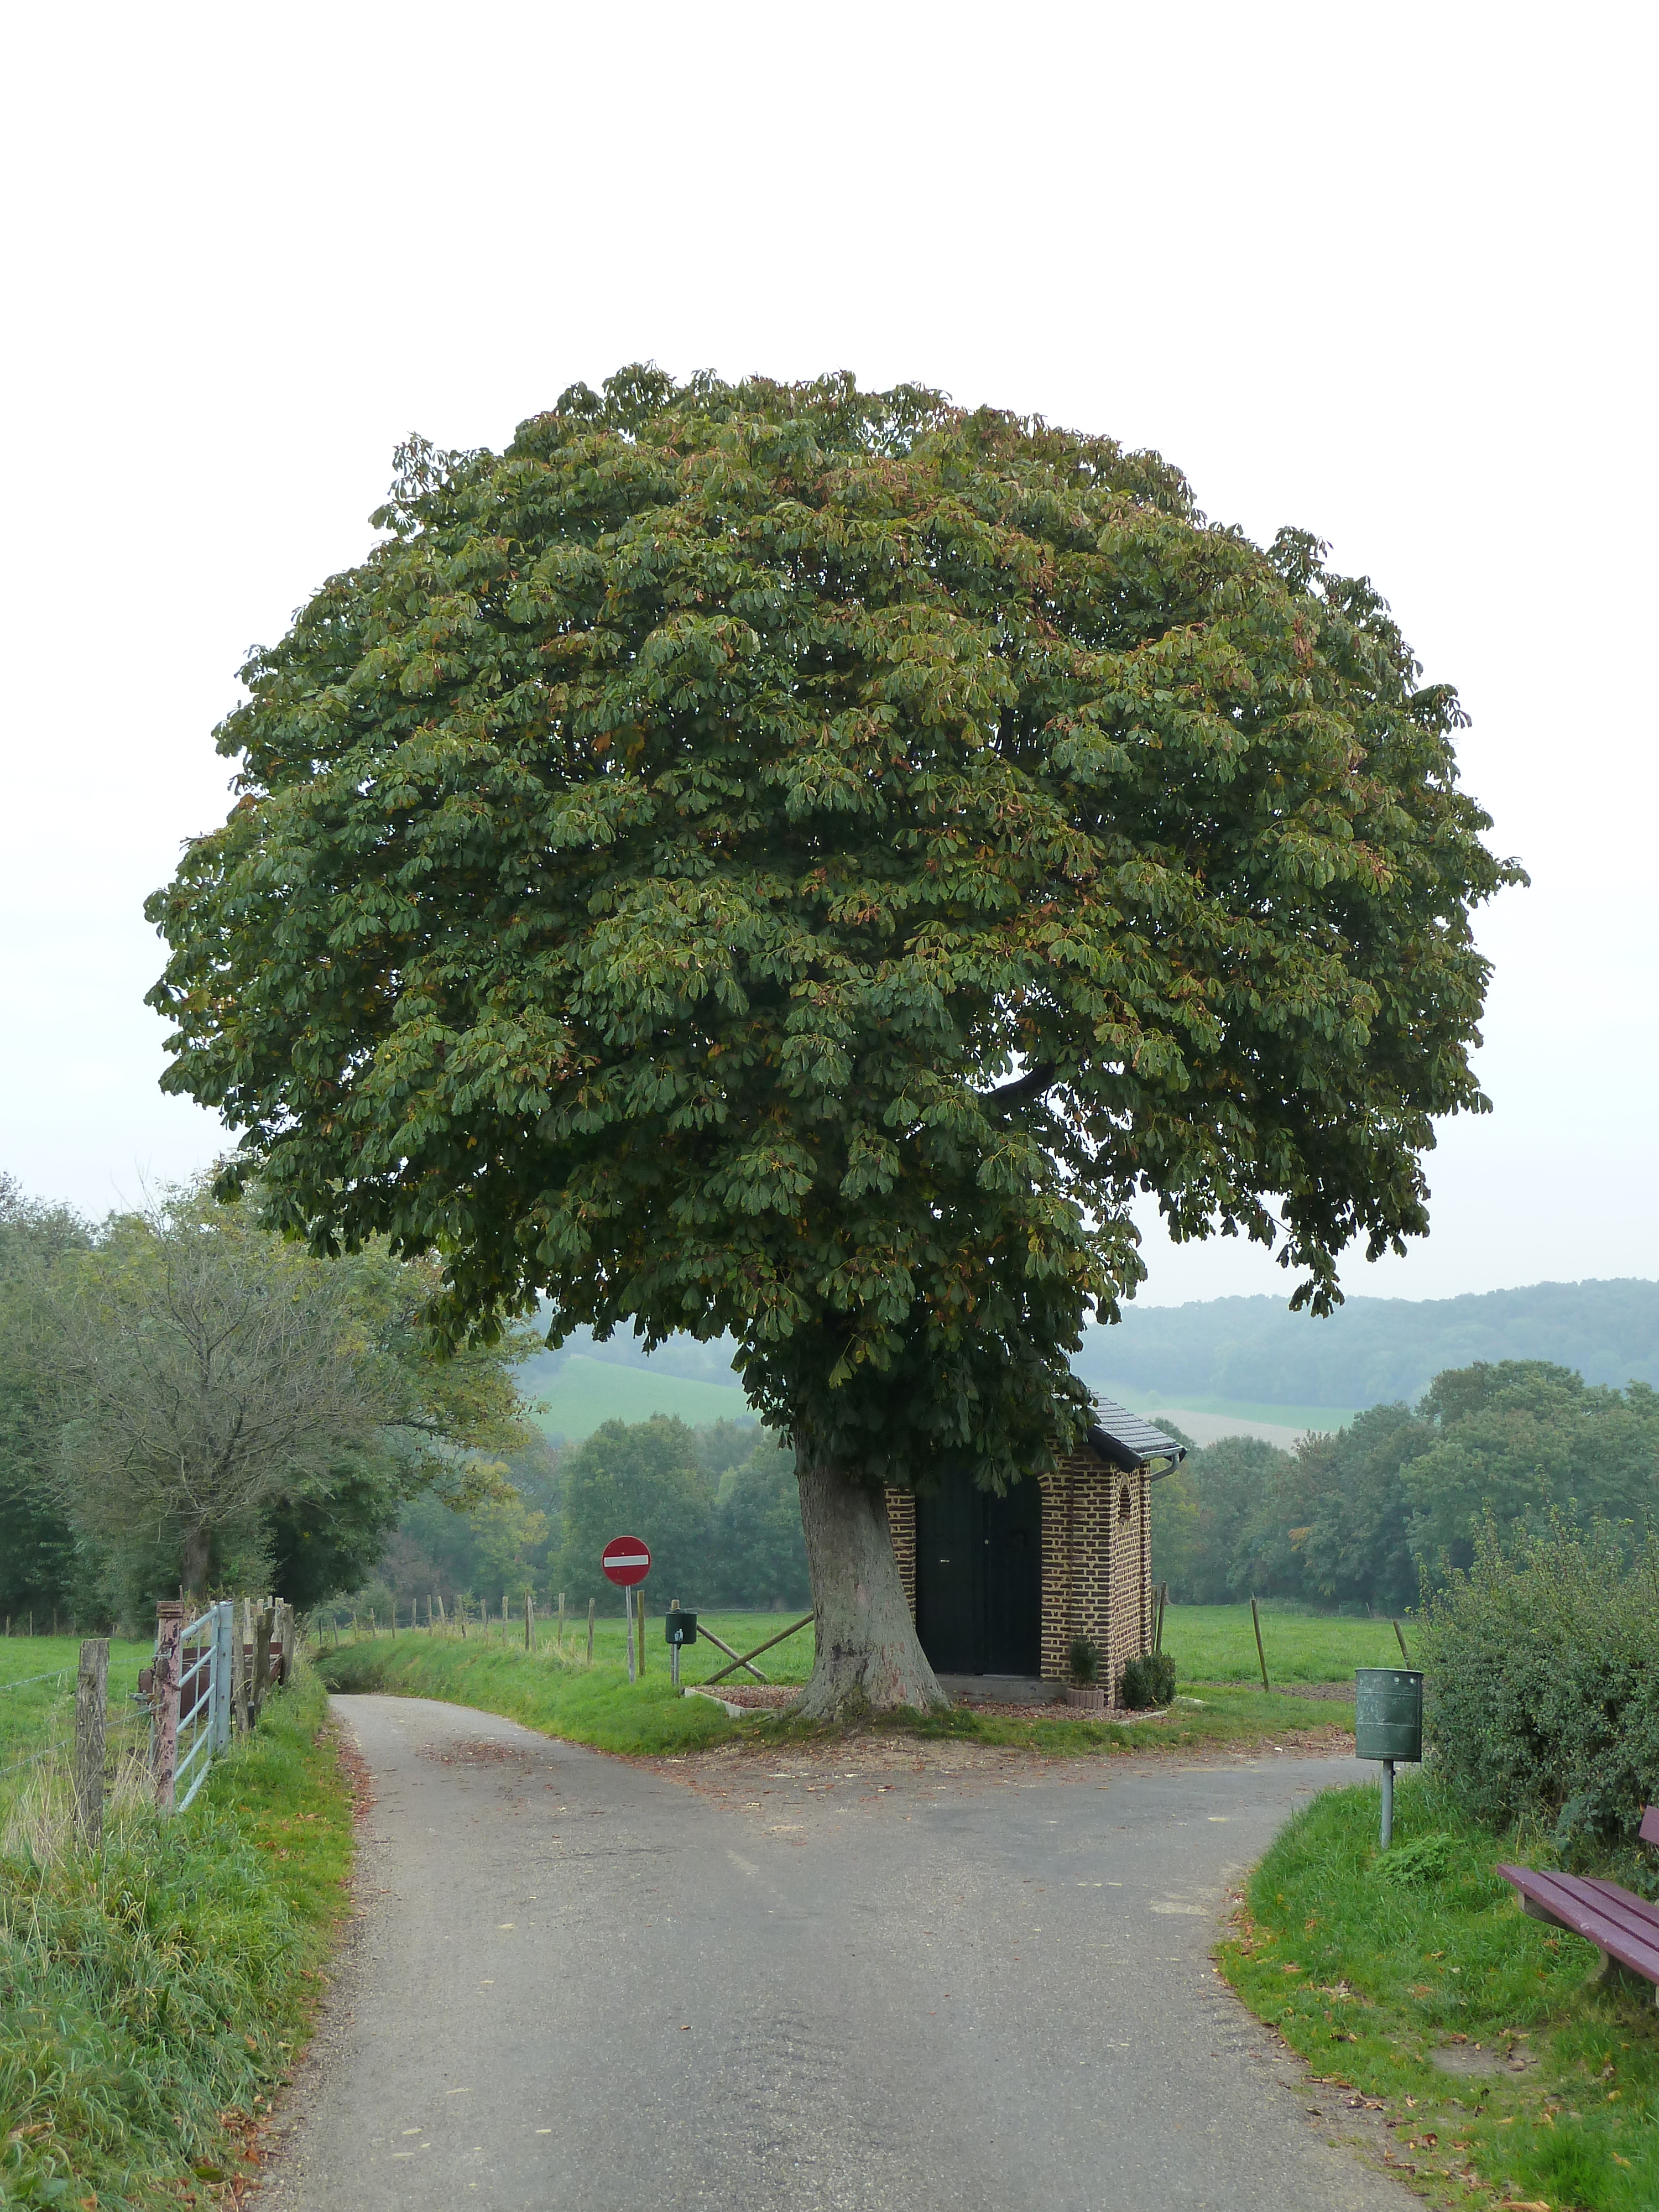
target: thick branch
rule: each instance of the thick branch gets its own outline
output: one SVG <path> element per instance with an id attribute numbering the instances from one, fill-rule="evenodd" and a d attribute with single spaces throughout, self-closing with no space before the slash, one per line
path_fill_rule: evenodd
<path id="1" fill-rule="evenodd" d="M 1043 1062 L 1032 1066 L 1019 1077 L 986 1093 L 980 1094 L 981 1103 L 992 1110 L 1000 1113 L 1042 1096 L 1052 1086 L 1056 1078 L 1057 1071 L 1054 1063 Z"/>

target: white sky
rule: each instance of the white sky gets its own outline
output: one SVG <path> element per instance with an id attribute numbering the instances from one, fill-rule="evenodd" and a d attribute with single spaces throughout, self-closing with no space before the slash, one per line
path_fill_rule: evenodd
<path id="1" fill-rule="evenodd" d="M 495 446 L 569 382 L 635 359 L 793 378 L 844 365 L 873 385 L 909 378 L 1160 450 L 1187 470 L 1206 510 L 1265 538 L 1283 520 L 1315 529 L 1389 596 L 1432 678 L 1456 681 L 1476 721 L 1461 746 L 1466 780 L 1534 877 L 1480 926 L 1498 971 L 1480 1064 L 1497 1114 L 1448 1127 L 1431 1166 L 1435 1232 L 1406 1262 L 1345 1269 L 1351 1291 L 1425 1297 L 1552 1279 L 1657 1273 L 1654 688 L 1647 679 L 1654 605 L 1652 11 L 1607 7 L 961 5 L 387 6 L 40 8 L 12 16 L 3 118 L 6 483 L 0 1167 L 94 1212 L 206 1161 L 223 1140 L 210 1118 L 156 1091 L 162 1025 L 141 1004 L 161 955 L 139 911 L 188 836 L 222 817 L 228 769 L 210 744 L 248 642 L 272 639 L 324 575 L 361 555 L 401 434 Z M 1152 1301 L 1283 1286 L 1261 1254 L 1219 1244 L 1174 1252 L 1151 1238 Z"/>

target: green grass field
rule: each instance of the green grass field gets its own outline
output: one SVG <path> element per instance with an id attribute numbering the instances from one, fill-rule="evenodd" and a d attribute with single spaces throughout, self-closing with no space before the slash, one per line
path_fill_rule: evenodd
<path id="1" fill-rule="evenodd" d="M 1597 1955 L 1589 1945 L 1524 1916 L 1514 1892 L 1492 1872 L 1498 1861 L 1552 1862 L 1536 1838 L 1497 1837 L 1464 1820 L 1430 1777 L 1416 1774 L 1399 1782 L 1393 1852 L 1378 1851 L 1379 1789 L 1375 1785 L 1326 1791 L 1293 1817 L 1251 1876 L 1237 1934 L 1221 1951 L 1223 1970 L 1248 2004 L 1308 2061 L 1315 2074 L 1384 2101 L 1395 2122 L 1394 2156 L 1416 2168 L 1413 2186 L 1439 2205 L 1510 2203 L 1609 2212 L 1652 2212 L 1659 2196 L 1659 2031 L 1650 1986 L 1593 1986 Z M 1430 2053 L 1447 2045 L 1472 2057 L 1520 2051 L 1532 2063 L 1522 2071 L 1455 2077 L 1433 2064 Z"/>
<path id="2" fill-rule="evenodd" d="M 635 1424 L 659 1413 L 677 1415 L 693 1426 L 724 1419 L 740 1421 L 755 1418 L 742 1389 L 734 1382 L 727 1386 L 600 1361 L 573 1353 L 550 1386 L 534 1394 L 532 1419 L 549 1436 L 579 1443 L 611 1419 Z"/>
<path id="3" fill-rule="evenodd" d="M 69 1637 L 0 1638 L 0 1830 L 21 1795 L 43 1780 L 60 1778 L 71 1747 L 79 1639 Z M 112 1757 L 148 1744 L 148 1717 L 131 1702 L 139 1671 L 153 1656 L 152 1643 L 112 1639 L 110 1650 L 108 1743 Z"/>
<path id="4" fill-rule="evenodd" d="M 1356 1668 L 1399 1666 L 1402 1662 L 1394 1631 L 1388 1620 L 1364 1620 L 1311 1614 L 1271 1607 L 1261 1607 L 1262 1637 L 1270 1683 L 1297 1685 L 1350 1682 Z M 1260 1669 L 1249 1603 L 1226 1606 L 1168 1607 L 1163 1643 L 1174 1657 L 1181 1682 L 1260 1682 Z M 1408 1620 L 1401 1624 L 1409 1650 L 1413 1626 Z"/>

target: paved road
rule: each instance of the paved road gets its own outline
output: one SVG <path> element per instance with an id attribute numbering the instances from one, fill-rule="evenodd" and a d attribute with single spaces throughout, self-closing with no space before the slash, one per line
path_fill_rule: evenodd
<path id="1" fill-rule="evenodd" d="M 1286 1757 L 1194 1765 L 1119 1760 L 1051 1766 L 947 1750 L 772 1755 L 635 1766 L 549 1741 L 491 1717 L 435 1703 L 366 1695 L 334 1701 L 370 1767 L 375 1796 L 360 1869 L 362 1916 L 286 2124 L 266 2203 L 273 2212 L 601 2212 L 706 2206 L 734 2212 L 1404 2212 L 1415 2200 L 1310 2125 L 1286 2055 L 1236 2006 L 1206 1957 L 1226 1887 L 1306 1794 L 1355 1771 L 1351 1763 Z"/>

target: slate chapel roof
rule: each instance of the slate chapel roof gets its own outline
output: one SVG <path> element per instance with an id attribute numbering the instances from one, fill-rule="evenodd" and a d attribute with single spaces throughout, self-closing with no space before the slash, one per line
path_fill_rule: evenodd
<path id="1" fill-rule="evenodd" d="M 1114 1465 L 1127 1472 L 1137 1471 L 1162 1458 L 1168 1464 L 1152 1468 L 1154 1480 L 1172 1472 L 1186 1456 L 1186 1449 L 1147 1421 L 1104 1396 L 1095 1396 L 1095 1419 L 1088 1431 L 1088 1443 Z"/>

